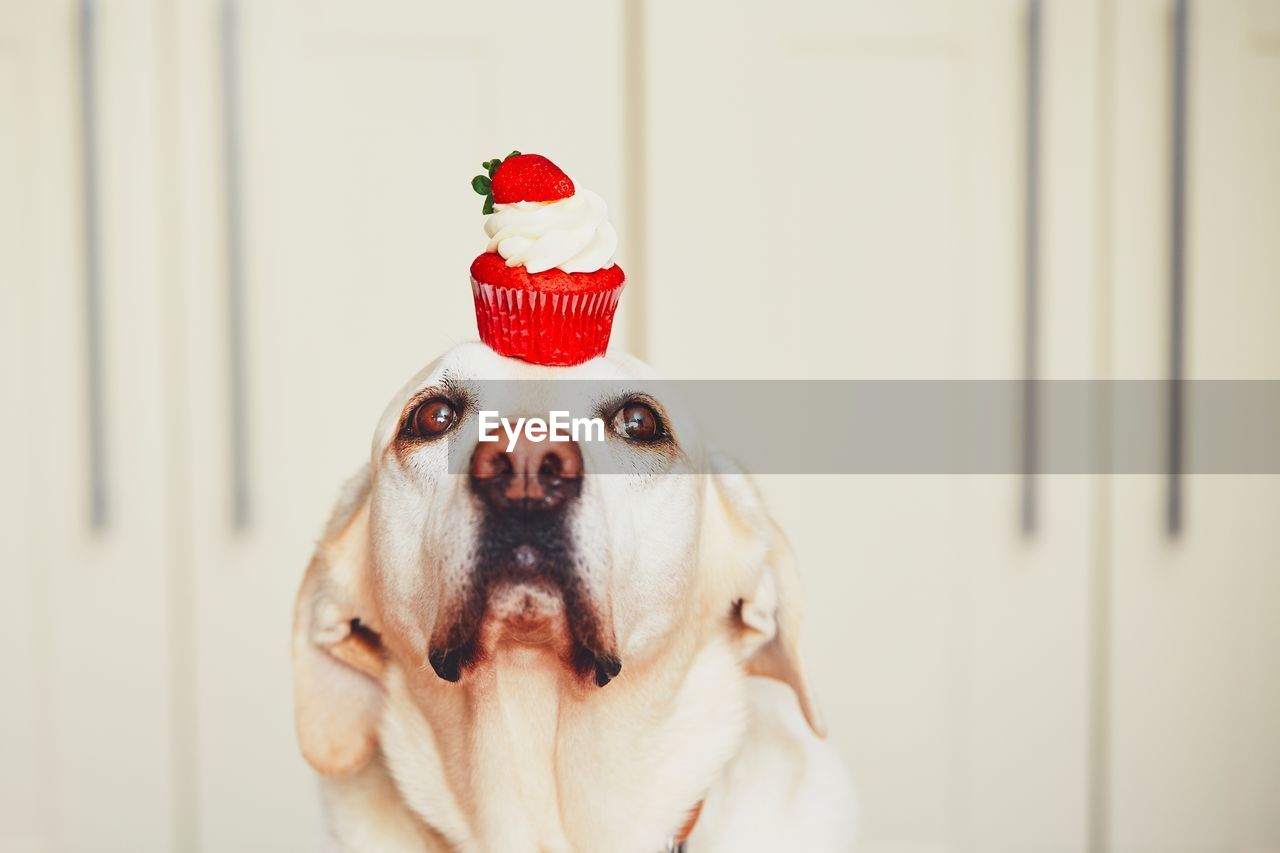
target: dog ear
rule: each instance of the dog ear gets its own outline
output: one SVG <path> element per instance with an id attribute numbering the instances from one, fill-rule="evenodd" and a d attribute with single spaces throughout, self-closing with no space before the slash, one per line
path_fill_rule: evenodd
<path id="1" fill-rule="evenodd" d="M 369 503 L 370 477 L 367 469 L 347 484 L 308 568 L 296 601 L 292 644 L 296 727 L 303 756 L 320 773 L 332 776 L 351 774 L 366 765 L 377 746 L 377 727 L 382 707 L 381 682 L 385 666 L 372 599 L 369 593 L 370 573 Z"/>
<path id="2" fill-rule="evenodd" d="M 801 709 L 811 729 L 822 738 L 827 730 L 804 674 L 798 650 L 800 619 L 800 588 L 792 551 L 749 476 L 727 457 L 714 453 L 711 460 L 710 523 L 722 528 L 703 540 L 715 542 L 716 553 L 710 556 L 733 589 L 733 617 L 746 668 L 750 674 L 772 677 L 789 685 L 795 693 Z"/>

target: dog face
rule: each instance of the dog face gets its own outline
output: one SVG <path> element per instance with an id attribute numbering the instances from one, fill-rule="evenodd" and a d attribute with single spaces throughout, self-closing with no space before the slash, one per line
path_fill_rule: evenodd
<path id="1" fill-rule="evenodd" d="M 370 464 L 345 490 L 306 574 L 295 612 L 294 654 L 297 725 L 303 753 L 318 771 L 334 776 L 362 767 L 375 750 L 385 674 L 394 666 L 421 696 L 442 689 L 464 690 L 508 655 L 519 656 L 518 666 L 554 667 L 565 693 L 586 703 L 622 672 L 635 679 L 658 667 L 689 665 L 671 649 L 695 647 L 715 636 L 734 644 L 747 671 L 783 679 L 794 687 L 811 726 L 821 729 L 796 659 L 797 599 L 790 553 L 747 477 L 706 449 L 696 426 L 647 367 L 630 356 L 612 354 L 573 368 L 545 368 L 501 357 L 479 344 L 458 346 L 418 374 L 386 407 L 375 433 Z M 552 411 L 601 422 L 591 440 L 537 442 L 503 432 L 482 442 L 481 415 L 493 411 L 515 424 L 522 417 L 548 418 Z"/>
<path id="2" fill-rule="evenodd" d="M 574 368 L 547 369 L 500 357 L 481 345 L 456 348 L 418 375 L 385 410 L 374 441 L 371 504 L 376 597 L 384 631 L 396 638 L 399 653 L 453 682 L 489 661 L 506 644 L 544 648 L 586 681 L 602 687 L 617 675 L 624 661 L 648 657 L 672 628 L 691 584 L 697 535 L 705 459 L 697 433 L 676 403 L 651 389 L 652 373 L 626 356 L 599 359 Z M 565 413 L 565 421 L 595 422 L 597 429 L 582 425 L 579 441 L 536 441 L 509 433 L 520 418 L 549 418 L 551 412 Z M 480 413 L 497 412 L 509 428 L 487 433 L 497 441 L 481 442 Z"/>

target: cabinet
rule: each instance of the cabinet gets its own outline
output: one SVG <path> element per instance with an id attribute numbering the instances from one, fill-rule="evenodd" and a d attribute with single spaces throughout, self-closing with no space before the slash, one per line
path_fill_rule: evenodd
<path id="1" fill-rule="evenodd" d="M 294 2 L 272 0 L 252 3 L 178 3 L 179 87 L 171 93 L 177 117 L 181 266 L 179 354 L 185 378 L 176 401 L 188 484 L 181 522 L 189 537 L 186 566 L 195 660 L 190 685 L 198 710 L 194 731 L 199 847 L 206 850 L 309 849 L 320 824 L 312 773 L 299 757 L 293 730 L 288 614 L 313 544 L 341 483 L 367 461 L 373 429 L 384 405 L 404 382 L 453 343 L 476 337 L 467 268 L 483 245 L 481 200 L 468 186 L 483 161 L 513 150 L 553 151 L 579 183 L 622 202 L 622 35 L 619 5 L 579 2 L 562 6 L 577 34 L 571 50 L 544 51 L 540 45 L 560 44 L 559 20 L 532 4 Z M 229 290 L 238 274 L 243 295 L 238 324 L 230 321 Z M 625 234 L 626 214 L 618 205 L 612 215 Z"/>
<path id="2" fill-rule="evenodd" d="M 1027 141 L 1030 5 L 1016 2 L 812 3 L 650 4 L 648 111 L 649 261 L 648 354 L 664 373 L 704 378 L 1015 379 L 1023 377 Z M 837 743 L 850 761 L 860 791 L 864 850 L 1082 851 L 1087 843 L 1091 483 L 1083 477 L 1042 477 L 1037 485 L 1039 528 L 1027 538 L 1019 530 L 1019 477 L 938 475 L 770 477 L 765 486 L 796 549 L 806 585 L 806 654 Z M 1097 294 L 1088 286 L 1093 249 L 1096 11 L 1087 5 L 1051 4 L 1041 23 L 1039 271 L 1040 331 L 1035 345 L 1042 377 L 1088 378 L 1094 369 L 1090 327 Z M 821 400 L 777 440 L 841 440 L 824 432 Z"/>
<path id="3" fill-rule="evenodd" d="M 1183 529 L 1171 534 L 1165 516 L 1168 484 L 1164 477 L 1115 477 L 1110 483 L 1108 529 L 1110 656 L 1106 703 L 1111 749 L 1105 793 L 1107 840 L 1115 851 L 1237 851 L 1275 849 L 1280 843 L 1280 546 L 1275 521 L 1280 515 L 1280 477 L 1197 474 L 1183 478 Z M 1185 374 L 1190 379 L 1280 379 L 1280 252 L 1275 239 L 1280 227 L 1280 3 L 1227 2 L 1191 3 L 1186 21 L 1186 104 Z M 1175 20 L 1167 2 L 1117 2 L 1111 24 L 1115 73 L 1107 141 L 1114 179 L 1108 316 L 1113 375 L 1122 378 L 1168 377 L 1170 345 L 1170 202 L 1174 122 L 1167 90 L 1179 57 L 1174 49 Z"/>
<path id="4" fill-rule="evenodd" d="M 171 850 L 184 787 L 175 759 L 177 725 L 173 675 L 187 663 L 176 658 L 168 481 L 171 459 L 163 401 L 168 379 L 161 295 L 164 256 L 158 236 L 157 107 L 149 83 L 156 79 L 154 18 L 143 4 L 4 3 L 0 5 L 0 353 L 5 415 L 0 433 L 4 533 L 0 538 L 0 571 L 5 587 L 5 616 L 0 622 L 0 756 L 0 848 L 7 850 Z M 97 197 L 97 257 L 92 270 L 86 246 L 86 186 L 91 182 Z M 101 339 L 103 356 L 95 372 L 88 369 L 87 330 L 92 323 Z M 94 465 L 101 469 L 99 513 L 91 513 Z M 100 310 L 90 314 L 88 276 L 96 275 Z M 84 122 L 86 97 L 96 105 L 96 127 L 89 133 Z M 88 401 L 96 394 L 102 405 L 95 416 Z"/>

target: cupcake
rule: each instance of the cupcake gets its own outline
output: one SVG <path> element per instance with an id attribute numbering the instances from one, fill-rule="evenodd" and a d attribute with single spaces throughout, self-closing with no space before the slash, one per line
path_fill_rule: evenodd
<path id="1" fill-rule="evenodd" d="M 561 366 L 578 364 L 602 354 L 608 345 L 613 320 L 625 276 L 613 260 L 618 235 L 608 220 L 608 208 L 597 193 L 576 189 L 569 177 L 546 157 L 514 151 L 506 158 L 484 162 L 485 174 L 472 179 L 473 189 L 484 196 L 485 231 L 490 239 L 485 251 L 472 263 L 470 273 L 480 339 L 499 354 L 539 364 Z"/>

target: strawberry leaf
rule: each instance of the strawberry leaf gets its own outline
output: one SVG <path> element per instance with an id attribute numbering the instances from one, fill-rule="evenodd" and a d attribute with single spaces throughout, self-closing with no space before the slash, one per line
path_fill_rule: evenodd
<path id="1" fill-rule="evenodd" d="M 478 194 L 485 196 L 482 212 L 487 215 L 494 213 L 494 204 L 492 190 L 492 179 L 505 159 L 520 155 L 519 150 L 514 150 L 505 158 L 495 158 L 484 161 L 481 165 L 488 175 L 476 175 L 471 182 L 472 189 Z"/>

